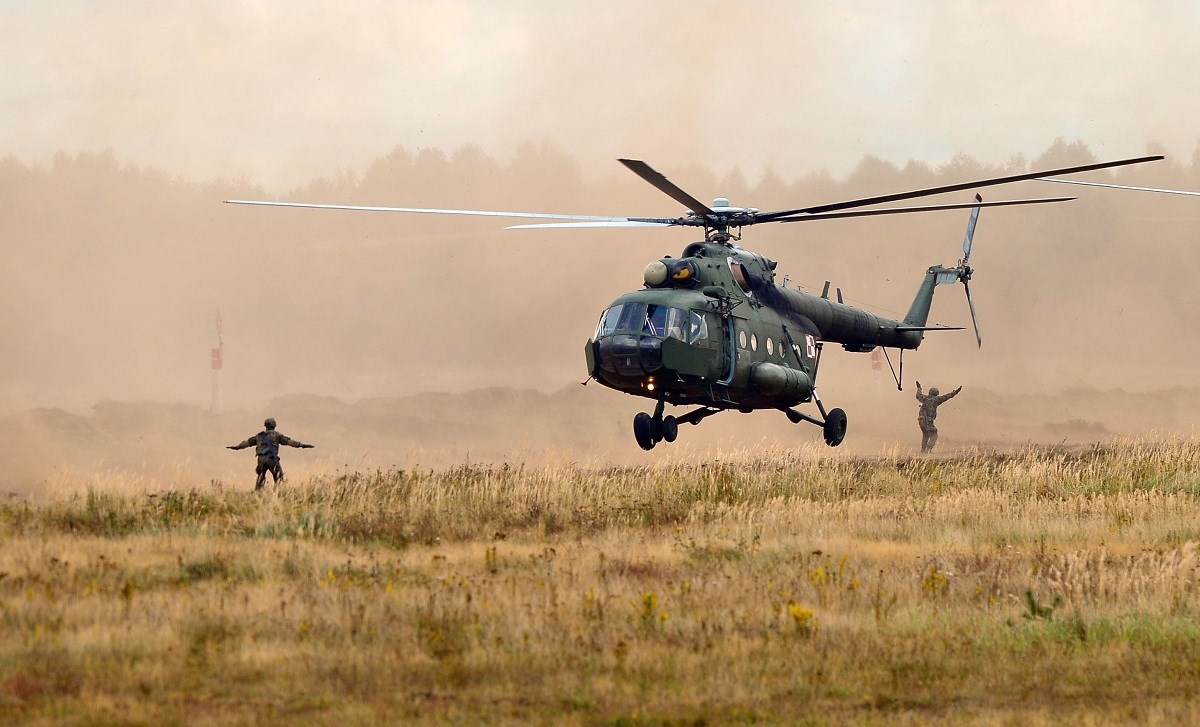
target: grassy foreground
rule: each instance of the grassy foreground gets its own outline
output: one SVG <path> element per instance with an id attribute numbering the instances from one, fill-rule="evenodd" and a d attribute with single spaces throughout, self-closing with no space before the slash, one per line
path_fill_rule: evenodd
<path id="1" fill-rule="evenodd" d="M 0 714 L 6 722 L 226 723 L 503 722 L 630 724 L 1028 722 L 1200 723 L 1200 440 L 1127 443 L 1079 451 L 1035 450 L 923 459 L 901 455 L 853 460 L 814 450 L 725 456 L 721 461 L 636 468 L 465 466 L 449 470 L 358 473 L 293 482 L 261 496 L 216 485 L 207 491 L 146 493 L 98 490 L 0 505 Z"/>

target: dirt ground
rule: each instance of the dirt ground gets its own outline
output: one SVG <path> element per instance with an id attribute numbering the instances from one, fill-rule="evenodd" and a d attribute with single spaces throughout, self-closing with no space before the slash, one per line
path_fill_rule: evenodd
<path id="1" fill-rule="evenodd" d="M 566 461 L 615 465 L 702 460 L 749 450 L 777 451 L 821 442 L 818 429 L 806 424 L 792 425 L 778 412 L 730 413 L 710 418 L 698 427 L 684 426 L 676 443 L 643 453 L 632 440 L 631 419 L 648 403 L 592 385 L 570 384 L 554 392 L 493 388 L 458 394 L 432 393 L 348 402 L 332 397 L 295 395 L 278 398 L 262 409 L 229 411 L 218 416 L 188 404 L 101 402 L 82 414 L 56 409 L 33 409 L 0 420 L 1 489 L 21 494 L 96 485 L 113 478 L 148 489 L 192 487 L 219 480 L 235 486 L 253 483 L 253 455 L 224 449 L 260 430 L 265 416 L 277 418 L 280 431 L 318 447 L 312 450 L 283 450 L 283 462 L 289 476 L 408 467 L 441 467 L 467 463 L 538 463 Z M 939 454 L 974 449 L 1004 449 L 1031 444 L 1081 444 L 1121 437 L 1192 433 L 1200 407 L 1200 389 L 1177 389 L 1135 393 L 1120 390 L 1070 389 L 1051 394 L 1007 394 L 967 387 L 960 396 L 941 407 Z M 849 435 L 839 451 L 859 455 L 916 451 L 920 441 L 912 390 L 898 392 L 889 384 L 826 395 L 825 402 L 845 408 L 849 416 Z"/>

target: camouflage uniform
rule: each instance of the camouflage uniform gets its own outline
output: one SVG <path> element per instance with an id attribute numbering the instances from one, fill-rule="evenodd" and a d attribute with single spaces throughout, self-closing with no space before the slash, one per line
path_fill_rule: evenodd
<path id="1" fill-rule="evenodd" d="M 917 382 L 916 398 L 921 404 L 918 416 L 918 423 L 923 434 L 921 452 L 929 452 L 936 444 L 938 433 L 934 423 L 937 413 L 937 407 L 957 395 L 961 390 L 961 386 L 949 393 L 941 396 L 937 388 L 931 388 L 928 394 L 923 393 L 921 385 Z"/>
<path id="2" fill-rule="evenodd" d="M 255 490 L 264 488 L 266 475 L 269 471 L 272 475 L 274 483 L 278 483 L 284 476 L 279 456 L 279 446 L 284 445 L 299 448 L 312 448 L 314 445 L 298 442 L 274 430 L 276 425 L 274 419 L 267 419 L 264 423 L 265 430 L 227 449 L 238 450 L 254 446 L 256 450 L 257 461 L 256 468 L 257 480 Z"/>

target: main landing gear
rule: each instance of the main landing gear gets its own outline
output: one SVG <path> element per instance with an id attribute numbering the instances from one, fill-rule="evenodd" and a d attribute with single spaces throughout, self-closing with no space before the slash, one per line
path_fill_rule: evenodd
<path id="1" fill-rule="evenodd" d="M 791 422 L 796 423 L 805 421 L 822 427 L 825 444 L 835 447 L 841 444 L 845 437 L 848 425 L 846 413 L 841 408 L 836 408 L 827 412 L 823 404 L 814 389 L 812 396 L 823 418 L 819 420 L 791 408 L 782 409 Z"/>
<path id="2" fill-rule="evenodd" d="M 634 417 L 633 424 L 634 436 L 639 446 L 644 450 L 650 451 L 661 441 L 674 442 L 678 435 L 679 424 L 698 424 L 704 419 L 723 410 L 709 407 L 701 407 L 678 417 L 668 415 L 664 416 L 665 402 L 659 401 L 653 415 L 641 411 Z M 842 443 L 847 433 L 847 416 L 843 409 L 836 408 L 827 412 L 814 391 L 813 398 L 823 418 L 819 419 L 805 414 L 789 407 L 781 409 L 794 424 L 804 421 L 817 425 L 822 428 L 825 443 L 834 448 Z"/>
<path id="3" fill-rule="evenodd" d="M 830 446 L 838 446 L 844 439 L 847 432 L 848 424 L 846 413 L 841 408 L 836 408 L 829 412 L 823 427 L 824 441 Z"/>

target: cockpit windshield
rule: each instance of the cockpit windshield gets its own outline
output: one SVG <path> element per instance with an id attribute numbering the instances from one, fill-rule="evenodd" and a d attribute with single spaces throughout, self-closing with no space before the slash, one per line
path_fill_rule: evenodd
<path id="1" fill-rule="evenodd" d="M 646 315 L 646 304 L 642 303 L 617 304 L 604 312 L 601 317 L 597 327 L 596 338 L 613 334 L 617 331 L 641 331 Z"/>
<path id="2" fill-rule="evenodd" d="M 637 303 L 626 303 L 613 306 L 602 314 L 596 330 L 596 339 L 619 331 L 640 333 L 661 338 L 674 338 L 691 344 L 708 337 L 707 324 L 702 313 L 657 304 Z"/>

